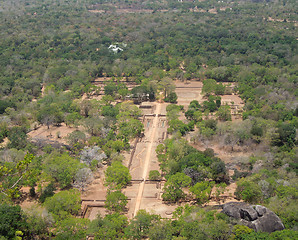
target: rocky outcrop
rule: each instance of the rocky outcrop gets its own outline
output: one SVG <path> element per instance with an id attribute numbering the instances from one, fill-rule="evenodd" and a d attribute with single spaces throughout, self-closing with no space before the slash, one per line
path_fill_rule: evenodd
<path id="1" fill-rule="evenodd" d="M 278 216 L 273 212 L 267 208 L 263 206 L 259 205 L 250 205 L 246 203 L 240 202 L 231 202 L 223 205 L 223 208 L 222 212 L 229 216 L 234 218 L 239 219 L 242 224 L 255 230 L 256 231 L 268 232 L 270 233 L 279 230 L 283 230 L 284 226 L 282 222 Z"/>

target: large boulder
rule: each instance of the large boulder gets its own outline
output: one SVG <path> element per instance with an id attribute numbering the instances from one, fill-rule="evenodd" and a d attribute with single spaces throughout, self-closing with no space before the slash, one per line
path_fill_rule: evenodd
<path id="1" fill-rule="evenodd" d="M 229 216 L 234 218 L 239 219 L 240 223 L 257 231 L 268 232 L 270 233 L 279 230 L 283 230 L 284 226 L 282 222 L 278 216 L 273 212 L 267 208 L 263 206 L 259 205 L 250 205 L 246 203 L 240 202 L 232 202 L 222 205 L 223 209 L 222 212 Z"/>

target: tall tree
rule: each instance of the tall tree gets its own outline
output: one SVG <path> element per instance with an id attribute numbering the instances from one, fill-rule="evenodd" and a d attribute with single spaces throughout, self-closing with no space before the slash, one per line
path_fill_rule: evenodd
<path id="1" fill-rule="evenodd" d="M 114 192 L 109 191 L 106 197 L 105 206 L 107 209 L 113 212 L 124 212 L 127 204 L 128 203 L 127 198 L 124 194 L 119 191 L 112 191 Z"/>
<path id="2" fill-rule="evenodd" d="M 110 187 L 112 189 L 120 189 L 125 186 L 130 182 L 131 178 L 131 176 L 127 167 L 123 166 L 121 162 L 115 161 L 117 162 L 113 162 L 112 165 L 107 168 L 105 175 L 105 179 L 106 185 Z"/>

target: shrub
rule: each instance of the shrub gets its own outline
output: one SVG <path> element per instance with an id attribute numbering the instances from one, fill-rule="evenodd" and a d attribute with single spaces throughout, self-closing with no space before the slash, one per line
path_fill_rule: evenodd
<path id="1" fill-rule="evenodd" d="M 50 183 L 50 184 L 46 186 L 46 187 L 40 196 L 39 201 L 42 203 L 44 203 L 46 199 L 46 198 L 51 197 L 54 195 L 55 187 L 53 183 Z"/>
<path id="2" fill-rule="evenodd" d="M 151 170 L 149 173 L 149 180 L 160 180 L 161 178 L 161 173 L 160 175 L 159 171 L 155 170 Z"/>
<path id="3" fill-rule="evenodd" d="M 237 182 L 237 186 L 235 194 L 237 198 L 242 199 L 245 201 L 252 203 L 257 203 L 262 201 L 263 199 L 262 193 L 261 189 L 258 184 L 256 184 L 253 182 L 247 179 L 242 178 Z"/>

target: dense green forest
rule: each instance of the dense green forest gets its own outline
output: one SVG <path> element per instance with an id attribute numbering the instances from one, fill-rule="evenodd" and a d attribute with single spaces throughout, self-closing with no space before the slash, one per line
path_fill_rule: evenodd
<path id="1" fill-rule="evenodd" d="M 210 1 L 140 0 L 1 0 L 0 6 L 0 239 L 86 239 L 86 235 L 101 239 L 297 239 L 298 193 L 297 131 L 298 123 L 297 4 L 295 0 Z M 165 219 L 141 209 L 131 220 L 125 215 L 128 198 L 121 192 L 132 180 L 129 170 L 124 163 L 125 156 L 132 148 L 133 140 L 143 136 L 144 126 L 141 120 L 142 112 L 130 99 L 141 101 L 144 96 L 151 101 L 163 101 L 171 103 L 166 107 L 169 138 L 155 148 L 161 171 L 151 171 L 149 177 L 153 181 L 165 180 L 162 201 L 171 204 L 192 199 L 194 203 L 175 209 L 172 219 Z M 270 233 L 256 232 L 210 207 L 201 207 L 210 200 L 211 188 L 217 188 L 219 197 L 231 180 L 237 183 L 236 198 L 245 202 L 264 205 L 276 213 L 283 222 L 286 230 Z M 105 205 L 109 213 L 92 221 L 79 217 L 81 208 L 81 195 L 98 171 L 106 167 L 104 183 L 108 190 Z M 192 146 L 199 141 L 205 143 L 216 141 L 233 149 L 256 148 L 255 152 L 245 161 L 239 162 L 233 176 L 228 176 L 228 166 L 210 147 L 201 152 Z M 202 81 L 204 102 L 192 101 L 187 108 L 177 105 L 174 81 Z M 55 143 L 30 137 L 30 132 L 44 126 L 48 129 L 62 125 L 74 129 L 63 142 L 58 131 Z M 232 121 L 230 107 L 221 103 L 221 95 L 238 94 L 244 102 L 241 123 Z M 37 208 L 25 211 L 20 206 L 26 197 L 36 201 Z M 30 187 L 29 197 L 22 194 L 22 187 Z M 99 87 L 93 81 L 98 78 L 104 83 Z M 236 85 L 233 89 L 228 89 L 228 83 Z M 101 96 L 100 100 L 90 97 Z M 191 141 L 186 140 L 191 133 Z"/>

